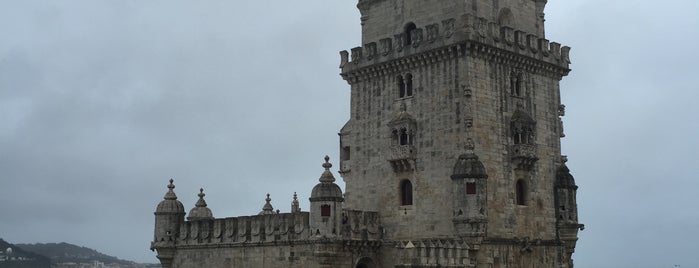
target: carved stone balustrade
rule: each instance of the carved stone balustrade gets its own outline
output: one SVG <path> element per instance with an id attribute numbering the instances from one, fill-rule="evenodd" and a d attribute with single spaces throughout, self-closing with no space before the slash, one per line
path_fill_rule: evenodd
<path id="1" fill-rule="evenodd" d="M 415 146 L 411 145 L 394 145 L 389 147 L 389 150 L 387 159 L 391 164 L 395 172 L 406 172 L 414 170 L 414 161 L 416 158 L 416 150 Z"/>
<path id="2" fill-rule="evenodd" d="M 537 154 L 537 146 L 533 144 L 516 144 L 514 145 L 510 145 L 509 150 L 510 157 L 517 169 L 526 170 L 530 170 L 538 159 Z"/>

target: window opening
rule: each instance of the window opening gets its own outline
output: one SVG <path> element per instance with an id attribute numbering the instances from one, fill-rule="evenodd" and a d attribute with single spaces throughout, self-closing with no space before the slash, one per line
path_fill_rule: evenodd
<path id="1" fill-rule="evenodd" d="M 412 34 L 413 30 L 417 29 L 416 25 L 413 23 L 408 23 L 405 27 L 405 45 L 411 45 L 413 40 Z"/>
<path id="2" fill-rule="evenodd" d="M 476 183 L 474 182 L 468 182 L 470 183 L 466 183 L 466 194 L 471 195 L 477 194 L 476 193 Z"/>
<path id="3" fill-rule="evenodd" d="M 406 96 L 406 85 L 404 80 L 402 76 L 398 76 L 397 78 L 397 82 L 399 89 L 399 97 L 402 98 Z"/>
<path id="4" fill-rule="evenodd" d="M 413 200 L 412 185 L 410 181 L 406 179 L 401 182 L 401 205 L 411 205 L 413 204 Z"/>
<path id="5" fill-rule="evenodd" d="M 408 129 L 402 128 L 400 129 L 399 144 L 402 145 L 408 145 L 409 143 L 409 136 L 407 130 Z"/>
<path id="6" fill-rule="evenodd" d="M 520 179 L 521 180 L 517 180 L 516 185 L 516 199 L 517 205 L 526 205 L 526 186 L 524 181 Z"/>
<path id="7" fill-rule="evenodd" d="M 521 97 L 522 95 L 521 89 L 522 83 L 522 79 L 521 74 L 513 74 L 511 75 L 510 84 L 511 94 L 512 96 Z"/>
<path id="8" fill-rule="evenodd" d="M 406 92 L 406 96 L 412 96 L 413 94 L 413 77 L 411 74 L 407 74 L 406 77 L 406 86 L 405 84 Z"/>
<path id="9" fill-rule="evenodd" d="M 329 205 L 321 205 L 321 216 L 324 217 L 330 217 L 331 215 L 331 206 Z"/>

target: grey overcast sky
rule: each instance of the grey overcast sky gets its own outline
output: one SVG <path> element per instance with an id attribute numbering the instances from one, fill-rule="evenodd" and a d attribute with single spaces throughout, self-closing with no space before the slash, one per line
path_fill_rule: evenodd
<path id="1" fill-rule="evenodd" d="M 0 0 L 0 237 L 14 243 L 67 242 L 94 248 L 104 253 L 139 262 L 158 262 L 148 249 L 153 233 L 153 210 L 166 191 L 167 180 L 174 177 L 178 196 L 188 210 L 195 205 L 198 189 L 204 186 L 209 206 L 217 217 L 257 214 L 269 192 L 276 210 L 288 211 L 293 191 L 298 192 L 304 209 L 308 209 L 307 197 L 322 171 L 322 156 L 330 155 L 334 163 L 338 154 L 338 131 L 349 117 L 349 86 L 338 76 L 339 52 L 360 44 L 360 19 L 353 0 L 253 1 L 119 0 Z M 578 267 L 699 267 L 697 232 L 699 228 L 699 161 L 695 154 L 699 151 L 699 67 L 699 1 L 693 0 L 550 0 L 547 9 L 547 38 L 572 47 L 572 73 L 562 81 L 563 102 L 567 107 L 563 151 L 580 188 L 578 200 L 581 221 L 586 224 L 574 256 Z"/>

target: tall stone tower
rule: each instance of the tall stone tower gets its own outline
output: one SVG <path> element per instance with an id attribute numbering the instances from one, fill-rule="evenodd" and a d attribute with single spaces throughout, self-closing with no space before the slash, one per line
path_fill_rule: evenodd
<path id="1" fill-rule="evenodd" d="M 155 212 L 155 235 L 151 245 L 164 268 L 216 267 L 401 268 L 434 267 L 537 268 L 542 267 L 573 268 L 572 256 L 582 225 L 578 221 L 576 197 L 577 185 L 561 153 L 564 107 L 561 103 L 559 81 L 569 73 L 569 48 L 547 40 L 544 34 L 544 0 L 359 0 L 362 26 L 362 46 L 341 52 L 341 75 L 349 83 L 351 92 L 351 116 L 340 132 L 340 174 L 347 185 L 344 192 L 335 182 L 330 159 L 326 156 L 321 176 L 309 195 L 310 211 L 302 212 L 295 192 L 290 212 L 274 211 L 269 194 L 259 215 L 215 218 L 205 202 L 203 189 L 199 189 L 199 199 L 186 218 L 183 205 L 178 201 L 171 180 L 167 193 Z"/>
<path id="2" fill-rule="evenodd" d="M 341 52 L 341 74 L 351 87 L 351 117 L 340 132 L 340 173 L 346 184 L 344 209 L 378 212 L 384 232 L 384 244 L 394 240 L 394 247 L 382 247 L 381 262 L 384 267 L 423 267 L 415 265 L 454 263 L 450 256 L 458 253 L 465 267 L 572 267 L 572 257 L 579 228 L 575 192 L 577 188 L 561 154 L 560 138 L 564 137 L 562 121 L 565 106 L 561 103 L 559 81 L 569 73 L 569 48 L 546 39 L 544 27 L 544 10 L 547 0 L 359 0 L 362 29 L 362 46 Z"/>

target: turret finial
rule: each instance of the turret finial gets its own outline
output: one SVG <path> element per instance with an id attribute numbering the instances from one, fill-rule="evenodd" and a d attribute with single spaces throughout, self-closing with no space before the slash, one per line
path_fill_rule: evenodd
<path id="1" fill-rule="evenodd" d="M 203 188 L 200 188 L 200 193 L 198 195 L 199 199 L 195 205 L 197 207 L 206 207 L 207 205 L 204 199 L 205 195 L 203 191 Z"/>
<path id="2" fill-rule="evenodd" d="M 271 201 L 270 194 L 268 193 L 266 194 L 266 198 L 265 200 L 266 202 L 262 209 L 262 211 L 258 214 L 261 215 L 274 214 L 274 210 L 272 204 L 271 206 Z"/>
<path id="3" fill-rule="evenodd" d="M 299 206 L 299 202 L 297 197 L 297 193 L 295 192 L 294 191 L 292 204 L 291 209 L 291 211 L 292 213 L 299 212 L 301 211 Z"/>
<path id="4" fill-rule="evenodd" d="M 330 160 L 329 156 L 326 155 L 324 159 L 325 159 L 325 163 L 323 163 L 322 167 L 323 167 L 327 170 L 329 170 L 332 166 L 331 162 L 330 164 L 329 162 L 329 158 Z"/>
<path id="5" fill-rule="evenodd" d="M 325 159 L 325 163 L 322 164 L 322 167 L 326 169 L 325 170 L 322 174 L 319 180 L 321 182 L 333 182 L 336 180 L 335 179 L 330 170 L 330 169 L 332 166 L 332 165 L 329 161 L 330 157 L 326 155 L 324 159 Z"/>
<path id="6" fill-rule="evenodd" d="M 172 178 L 168 181 L 170 182 L 168 186 L 167 185 L 168 191 L 164 197 L 164 199 L 169 200 L 176 200 L 177 198 L 176 194 L 174 192 L 175 185 L 173 184 L 174 180 Z"/>

